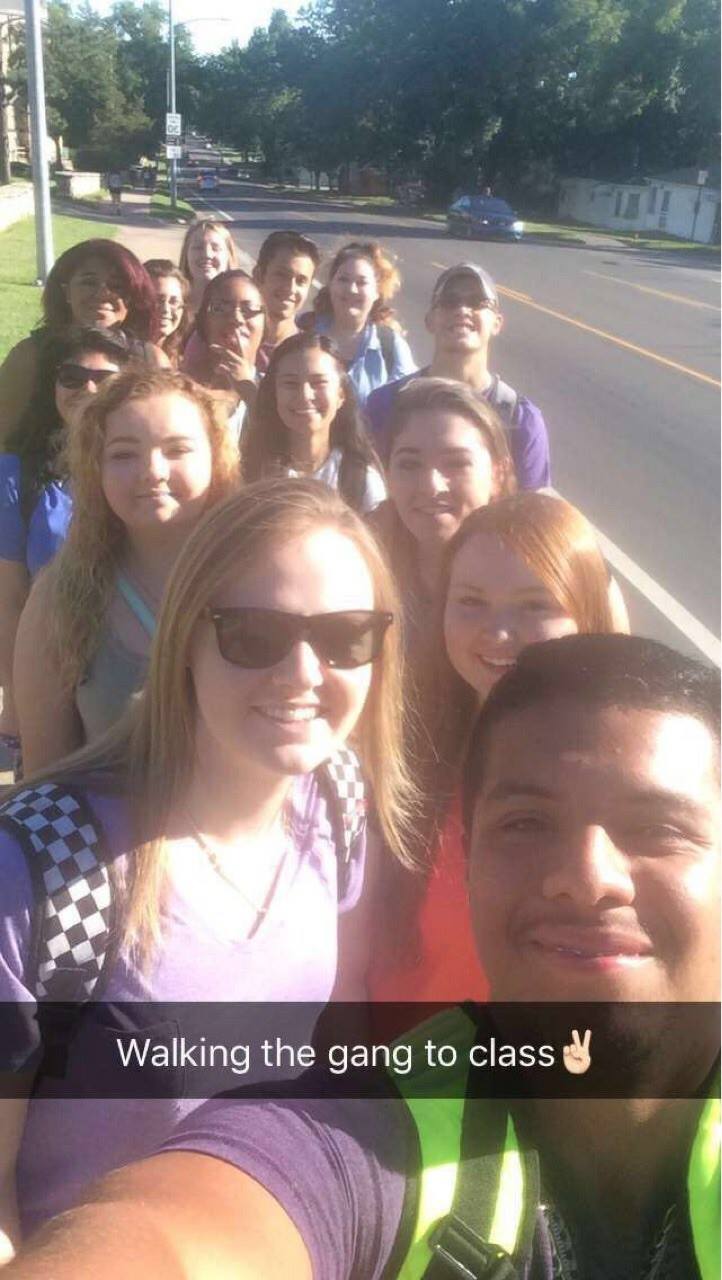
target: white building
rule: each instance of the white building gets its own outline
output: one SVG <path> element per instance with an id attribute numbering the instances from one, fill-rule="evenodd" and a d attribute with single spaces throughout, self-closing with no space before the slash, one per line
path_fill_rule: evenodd
<path id="1" fill-rule="evenodd" d="M 709 185 L 709 174 L 705 176 L 704 185 L 699 183 L 700 171 L 695 168 L 687 168 L 629 183 L 606 182 L 589 178 L 568 178 L 561 181 L 557 215 L 567 220 L 617 231 L 634 232 L 663 231 L 673 236 L 702 243 L 720 243 L 720 201 L 719 174 L 715 175 L 714 185 Z"/>

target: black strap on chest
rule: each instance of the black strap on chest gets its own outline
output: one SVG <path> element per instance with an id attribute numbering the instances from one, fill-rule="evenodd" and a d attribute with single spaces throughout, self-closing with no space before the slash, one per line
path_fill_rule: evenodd
<path id="1" fill-rule="evenodd" d="M 433 1255 L 422 1280 L 519 1280 L 518 1264 L 504 1249 L 489 1241 L 498 1197 L 507 1130 L 508 1106 L 499 1099 L 468 1096 L 464 1104 L 460 1156 L 454 1198 L 450 1213 L 438 1223 L 429 1240 Z M 522 1150 L 525 1196 L 520 1211 L 520 1220 L 515 1257 L 524 1259 L 530 1251 L 539 1196 L 539 1172 L 536 1152 Z"/>

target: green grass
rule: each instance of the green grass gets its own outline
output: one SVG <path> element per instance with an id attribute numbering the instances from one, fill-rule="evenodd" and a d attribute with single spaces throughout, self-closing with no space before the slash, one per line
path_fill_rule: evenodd
<path id="1" fill-rule="evenodd" d="M 570 224 L 563 222 L 545 221 L 541 222 L 525 221 L 525 231 L 539 238 L 546 238 L 581 243 L 598 236 L 615 240 L 621 245 L 643 249 L 655 249 L 665 251 L 689 250 L 700 251 L 708 254 L 715 253 L 715 247 L 680 239 L 661 233 L 631 233 L 584 224 Z"/>
<path id="2" fill-rule="evenodd" d="M 170 195 L 156 190 L 151 197 L 150 211 L 152 216 L 167 219 L 172 221 L 191 222 L 196 218 L 196 210 L 185 200 L 178 198 L 175 211 L 171 205 Z"/>
<path id="3" fill-rule="evenodd" d="M 0 233 L 0 293 L 4 303 L 0 311 L 0 359 L 35 326 L 41 315 L 41 289 L 35 285 L 36 271 L 35 223 L 33 218 L 26 218 Z M 55 258 L 78 242 L 91 238 L 113 238 L 118 233 L 115 226 L 54 214 L 52 221 Z"/>
<path id="4" fill-rule="evenodd" d="M 539 238 L 545 238 L 557 240 L 563 240 L 570 243 L 585 243 L 583 231 L 587 229 L 547 222 L 525 221 L 525 235 L 529 234 Z M 599 234 L 608 234 L 599 229 Z"/>

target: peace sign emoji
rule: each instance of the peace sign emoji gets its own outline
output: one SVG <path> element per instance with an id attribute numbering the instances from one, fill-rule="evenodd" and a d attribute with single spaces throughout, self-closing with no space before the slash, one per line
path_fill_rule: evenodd
<path id="1" fill-rule="evenodd" d="M 572 1044 L 563 1046 L 563 1060 L 565 1068 L 572 1074 L 583 1074 L 589 1069 L 591 1062 L 589 1048 L 591 1037 L 591 1030 L 587 1028 L 581 1041 L 577 1030 L 572 1030 L 571 1035 Z"/>

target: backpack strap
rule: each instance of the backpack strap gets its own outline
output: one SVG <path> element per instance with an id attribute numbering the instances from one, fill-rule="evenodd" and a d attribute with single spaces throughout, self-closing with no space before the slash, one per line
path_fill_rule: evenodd
<path id="1" fill-rule="evenodd" d="M 508 425 L 514 425 L 518 406 L 519 397 L 517 392 L 497 376 L 493 374 L 491 386 L 485 398 L 500 414 Z"/>
<path id="2" fill-rule="evenodd" d="M 380 323 L 376 326 L 379 339 L 379 342 L 388 378 L 391 379 L 395 361 L 396 352 L 394 331 L 388 324 Z"/>
<path id="3" fill-rule="evenodd" d="M 345 747 L 336 751 L 315 773 L 329 804 L 329 814 L 334 830 L 339 868 L 339 897 L 343 898 L 348 878 L 353 846 L 357 838 L 365 828 L 367 813 L 366 789 L 358 758 L 352 749 Z"/>
<path id="4" fill-rule="evenodd" d="M 514 1261 L 522 1235 L 526 1249 L 530 1243 L 538 1197 L 538 1174 L 535 1154 L 520 1151 L 511 1115 L 497 1099 L 467 1097 L 464 1103 L 460 1157 L 451 1212 L 437 1224 L 429 1239 L 432 1259 L 423 1275 L 423 1280 L 453 1280 L 462 1275 L 472 1280 L 518 1280 L 520 1274 Z"/>
<path id="5" fill-rule="evenodd" d="M 103 856 L 98 822 L 82 797 L 50 781 L 24 790 L 0 808 L 0 824 L 18 840 L 24 852 L 36 895 L 37 907 L 34 929 L 34 967 L 28 983 L 39 1003 L 50 1001 L 86 1002 L 98 994 L 101 978 L 107 975 L 106 966 L 114 925 L 114 904 L 109 870 Z"/>

